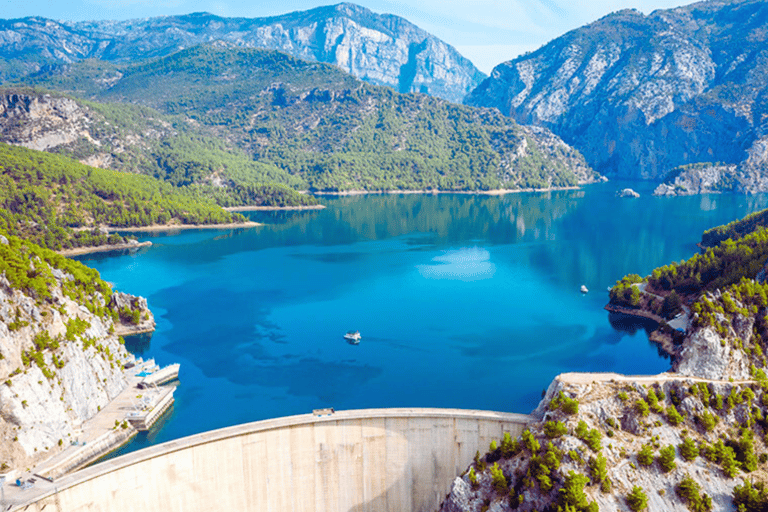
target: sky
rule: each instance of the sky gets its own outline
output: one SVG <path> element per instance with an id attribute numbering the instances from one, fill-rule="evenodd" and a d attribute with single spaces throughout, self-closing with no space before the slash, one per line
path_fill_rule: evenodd
<path id="1" fill-rule="evenodd" d="M 401 16 L 452 45 L 485 73 L 489 73 L 493 66 L 535 49 L 564 33 L 617 10 L 633 8 L 648 14 L 654 10 L 675 7 L 687 3 L 691 0 L 591 0 L 587 3 L 561 0 L 358 0 L 353 2 L 379 13 L 388 13 Z M 342 0 L 250 0 L 0 0 L 2 17 L 8 19 L 30 16 L 39 16 L 59 20 L 120 20 L 182 14 L 206 11 L 220 16 L 262 17 L 309 9 L 321 5 L 338 3 Z"/>

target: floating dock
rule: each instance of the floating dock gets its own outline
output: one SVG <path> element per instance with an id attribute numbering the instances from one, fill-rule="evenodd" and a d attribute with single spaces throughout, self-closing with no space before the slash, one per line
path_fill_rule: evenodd
<path id="1" fill-rule="evenodd" d="M 168 387 L 166 388 L 155 388 L 150 396 L 144 397 L 145 399 L 134 411 L 130 411 L 126 416 L 126 420 L 138 431 L 147 431 L 173 403 L 175 387 Z"/>
<path id="2" fill-rule="evenodd" d="M 137 385 L 139 389 L 146 389 L 155 386 L 159 386 L 177 379 L 179 372 L 180 366 L 177 362 L 176 364 L 172 364 L 145 376 Z"/>

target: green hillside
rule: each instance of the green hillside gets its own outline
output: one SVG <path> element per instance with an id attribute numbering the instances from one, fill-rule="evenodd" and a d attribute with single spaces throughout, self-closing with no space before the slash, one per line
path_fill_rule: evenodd
<path id="1" fill-rule="evenodd" d="M 242 222 L 244 217 L 224 211 L 211 200 L 189 190 L 176 188 L 151 177 L 89 167 L 67 158 L 0 143 L 0 230 L 24 238 L 51 249 L 59 249 L 118 242 L 123 239 L 116 235 L 108 237 L 97 230 L 81 229 L 103 225 L 118 227 L 137 227 L 168 223 L 195 224 Z"/>
<path id="2" fill-rule="evenodd" d="M 181 185 L 199 178 L 216 166 L 203 166 L 202 171 L 181 172 L 178 146 L 191 150 L 180 152 L 198 161 L 204 152 L 221 158 L 223 149 L 243 152 L 245 159 L 266 166 L 256 171 L 243 165 L 233 172 L 240 182 L 257 172 L 275 182 L 301 189 L 329 191 L 356 189 L 376 190 L 409 189 L 476 190 L 503 188 L 542 188 L 568 186 L 597 179 L 579 154 L 550 134 L 521 127 L 497 111 L 456 105 L 419 94 L 399 94 L 388 88 L 368 85 L 330 65 L 305 62 L 275 51 L 235 48 L 217 44 L 191 48 L 161 59 L 121 68 L 113 80 L 103 80 L 104 71 L 93 61 L 66 66 L 29 80 L 30 84 L 88 94 L 91 100 L 147 106 L 186 122 L 173 125 L 185 134 L 190 126 L 208 138 L 178 138 L 166 146 L 175 152 L 168 165 L 158 164 L 152 173 Z M 188 144 L 189 139 L 206 146 L 205 151 Z"/>

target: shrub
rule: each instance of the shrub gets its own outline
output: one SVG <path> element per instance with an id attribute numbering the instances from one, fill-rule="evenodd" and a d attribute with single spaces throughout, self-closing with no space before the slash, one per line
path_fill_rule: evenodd
<path id="1" fill-rule="evenodd" d="M 734 452 L 732 448 L 728 446 L 724 446 L 719 454 L 720 464 L 725 474 L 730 478 L 734 478 L 738 473 L 740 464 L 737 460 Z"/>
<path id="2" fill-rule="evenodd" d="M 551 439 L 557 438 L 567 434 L 568 430 L 564 423 L 560 421 L 547 421 L 544 425 L 544 432 L 547 437 Z"/>
<path id="3" fill-rule="evenodd" d="M 571 470 L 565 478 L 563 486 L 560 490 L 560 494 L 559 505 L 565 510 L 584 510 L 592 506 L 592 503 L 588 502 L 586 494 L 584 492 L 584 488 L 589 482 L 589 478 L 584 475 L 576 473 Z"/>
<path id="4" fill-rule="evenodd" d="M 679 413 L 674 405 L 670 405 L 666 410 L 666 414 L 668 423 L 673 426 L 679 426 L 683 421 L 683 417 Z"/>
<path id="5" fill-rule="evenodd" d="M 642 399 L 638 399 L 635 403 L 635 409 L 638 414 L 643 417 L 648 417 L 650 410 L 648 403 Z"/>
<path id="6" fill-rule="evenodd" d="M 698 457 L 699 453 L 699 449 L 695 442 L 689 436 L 684 437 L 682 442 L 679 446 L 681 455 L 683 459 L 689 462 L 693 461 Z"/>
<path id="7" fill-rule="evenodd" d="M 549 442 L 543 460 L 545 465 L 553 470 L 559 469 L 563 455 L 563 452 L 555 447 L 552 442 Z"/>
<path id="8" fill-rule="evenodd" d="M 617 394 L 618 398 L 623 401 L 627 401 L 629 399 L 628 394 L 624 391 L 622 391 Z"/>
<path id="9" fill-rule="evenodd" d="M 591 478 L 593 483 L 602 483 L 607 477 L 607 461 L 606 457 L 599 453 L 596 457 L 590 457 L 589 462 L 589 467 Z"/>
<path id="10" fill-rule="evenodd" d="M 628 507 L 634 512 L 638 512 L 646 508 L 648 499 L 642 488 L 638 486 L 634 486 L 631 492 L 627 495 L 626 499 Z"/>
<path id="11" fill-rule="evenodd" d="M 521 450 L 520 445 L 517 439 L 512 439 L 509 432 L 505 432 L 502 440 L 501 447 L 501 453 L 502 457 L 506 458 L 510 458 L 518 454 Z"/>
<path id="12" fill-rule="evenodd" d="M 675 488 L 676 493 L 687 505 L 692 512 L 710 512 L 712 509 L 712 499 L 706 494 L 700 494 L 701 486 L 690 477 L 690 475 L 686 475 Z"/>
<path id="13" fill-rule="evenodd" d="M 708 411 L 705 411 L 696 417 L 698 422 L 706 432 L 711 432 L 717 424 L 717 417 L 712 414 Z"/>
<path id="14" fill-rule="evenodd" d="M 763 512 L 768 506 L 768 489 L 763 482 L 753 483 L 747 479 L 743 485 L 735 487 L 733 493 L 733 502 L 737 510 L 747 512 Z"/>
<path id="15" fill-rule="evenodd" d="M 637 459 L 640 464 L 644 466 L 649 466 L 653 463 L 654 457 L 653 449 L 650 445 L 644 444 L 641 449 L 637 455 Z"/>
<path id="16" fill-rule="evenodd" d="M 475 490 L 479 487 L 478 478 L 475 472 L 474 467 L 470 467 L 469 471 L 468 476 L 472 489 Z"/>
<path id="17" fill-rule="evenodd" d="M 568 397 L 561 391 L 560 391 L 556 397 L 551 401 L 549 407 L 551 410 L 555 410 L 559 409 L 566 414 L 571 415 L 578 413 L 578 400 Z"/>
<path id="18" fill-rule="evenodd" d="M 602 449 L 602 434 L 596 429 L 589 429 L 586 423 L 581 419 L 575 431 L 576 436 L 587 444 L 591 450 L 596 452 Z"/>
<path id="19" fill-rule="evenodd" d="M 676 468 L 675 457 L 675 448 L 672 444 L 668 446 L 660 449 L 658 459 L 660 465 L 663 472 L 668 473 Z"/>
<path id="20" fill-rule="evenodd" d="M 492 478 L 492 484 L 497 493 L 501 494 L 505 494 L 509 491 L 507 481 L 498 463 L 494 463 L 491 467 L 490 470 Z"/>
<path id="21" fill-rule="evenodd" d="M 661 412 L 662 408 L 658 401 L 658 398 L 653 388 L 649 389 L 645 400 L 648 404 L 651 410 L 653 410 L 656 412 Z"/>
<path id="22" fill-rule="evenodd" d="M 486 469 L 486 465 L 485 461 L 481 457 L 479 451 L 477 451 L 474 460 L 475 467 L 477 467 L 478 471 L 482 472 Z"/>
<path id="23" fill-rule="evenodd" d="M 536 454 L 541 448 L 539 441 L 536 439 L 529 429 L 525 429 L 522 434 L 522 438 L 524 446 L 529 450 L 531 454 Z"/>

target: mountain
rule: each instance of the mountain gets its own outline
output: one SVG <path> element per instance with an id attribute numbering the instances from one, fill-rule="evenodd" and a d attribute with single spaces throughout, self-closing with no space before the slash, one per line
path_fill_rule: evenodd
<path id="1" fill-rule="evenodd" d="M 0 88 L 0 141 L 37 150 L 64 154 L 91 166 L 150 175 L 181 188 L 192 188 L 196 194 L 215 200 L 221 206 L 293 206 L 318 204 L 316 198 L 296 191 L 303 183 L 275 166 L 258 162 L 238 148 L 228 146 L 203 127 L 191 125 L 183 119 L 166 116 L 152 109 L 135 105 L 105 104 L 90 102 L 61 94 L 22 88 Z"/>
<path id="2" fill-rule="evenodd" d="M 61 22 L 37 17 L 0 21 L 0 84 L 52 66 L 90 59 L 121 63 L 166 56 L 188 47 L 220 40 L 239 46 L 280 50 L 302 59 L 330 63 L 370 83 L 389 86 L 400 92 L 421 92 L 458 102 L 486 76 L 449 45 L 400 17 L 374 13 L 358 5 L 343 3 L 269 18 L 224 18 L 205 13 L 124 21 Z"/>
<path id="3" fill-rule="evenodd" d="M 102 111 L 141 106 L 144 117 L 168 116 L 164 129 L 160 118 L 151 124 L 153 130 L 130 129 L 132 134 L 175 130 L 207 135 L 205 141 L 242 152 L 266 170 L 261 173 L 288 185 L 316 191 L 425 189 L 474 190 L 563 187 L 595 181 L 600 177 L 586 165 L 582 156 L 546 129 L 523 127 L 495 110 L 462 106 L 421 94 L 399 94 L 388 87 L 369 85 L 331 65 L 304 61 L 276 51 L 245 48 L 222 42 L 182 50 L 169 56 L 135 64 L 117 66 L 90 60 L 40 72 L 26 80 L 29 85 L 66 90 L 111 105 L 91 108 Z M 81 159 L 104 153 L 104 133 L 114 133 L 114 126 L 103 129 L 103 121 L 68 143 L 49 147 Z M 198 149 L 190 148 L 186 151 L 177 150 L 164 168 L 179 180 L 188 179 L 184 162 L 197 158 Z M 208 179 L 217 168 L 211 166 L 198 177 Z M 124 113 L 119 123 L 140 123 Z M 0 115 L 0 133 L 11 133 L 2 127 L 6 120 Z M 42 130 L 36 136 L 39 141 L 46 140 Z M 112 161 L 123 158 L 113 150 Z"/>
<path id="4" fill-rule="evenodd" d="M 500 65 L 466 100 L 467 104 L 497 108 L 518 121 L 547 127 L 581 151 L 594 169 L 609 176 L 661 180 L 671 169 L 688 164 L 734 166 L 728 177 L 743 175 L 743 186 L 717 185 L 721 188 L 749 191 L 768 190 L 763 175 L 768 164 L 768 38 L 768 2 L 761 0 L 714 0 L 669 10 L 657 10 L 647 16 L 635 10 L 620 11 L 561 36 L 536 51 Z"/>

